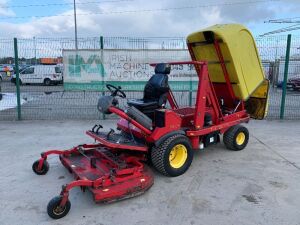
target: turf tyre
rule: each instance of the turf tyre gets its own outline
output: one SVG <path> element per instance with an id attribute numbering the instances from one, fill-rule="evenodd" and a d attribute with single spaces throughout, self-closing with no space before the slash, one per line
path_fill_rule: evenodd
<path id="1" fill-rule="evenodd" d="M 168 138 L 162 142 L 159 146 L 155 146 L 152 148 L 151 155 L 151 159 L 152 163 L 156 170 L 166 176 L 170 176 L 173 177 L 178 176 L 183 174 L 187 171 L 191 164 L 193 159 L 193 150 L 191 144 L 189 140 L 186 136 L 177 134 Z M 177 144 L 184 145 L 187 151 L 187 156 L 186 160 L 183 165 L 179 168 L 173 168 L 170 163 L 169 160 L 169 156 L 171 151 L 174 146 L 179 145 Z"/>
<path id="2" fill-rule="evenodd" d="M 241 125 L 236 125 L 231 127 L 224 133 L 223 137 L 223 141 L 227 149 L 235 151 L 239 151 L 244 149 L 247 145 L 249 140 L 249 132 L 247 128 Z M 243 143 L 239 144 L 237 141 L 237 136 L 241 133 L 243 133 L 245 136 Z"/>

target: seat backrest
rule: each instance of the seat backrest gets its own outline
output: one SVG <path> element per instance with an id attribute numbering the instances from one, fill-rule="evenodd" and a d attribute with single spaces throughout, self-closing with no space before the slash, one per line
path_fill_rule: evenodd
<path id="1" fill-rule="evenodd" d="M 161 63 L 156 65 L 155 69 L 155 73 L 149 80 L 146 84 L 144 90 L 144 101 L 157 101 L 161 102 L 158 104 L 164 104 L 166 100 L 161 100 L 161 98 L 167 99 L 164 97 L 169 90 L 168 77 L 170 73 L 171 68 L 169 64 L 163 63 Z"/>

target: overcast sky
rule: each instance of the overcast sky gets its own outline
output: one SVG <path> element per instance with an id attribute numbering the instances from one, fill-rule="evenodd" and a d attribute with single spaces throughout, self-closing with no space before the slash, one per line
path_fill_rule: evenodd
<path id="1" fill-rule="evenodd" d="M 291 25 L 289 24 L 268 24 L 264 23 L 265 20 L 281 18 L 293 18 L 298 16 L 300 21 L 300 0 L 283 0 L 275 1 L 253 0 L 181 0 L 80 0 L 76 0 L 77 4 L 78 22 L 78 33 L 80 37 L 111 36 L 145 36 L 149 37 L 153 36 L 166 37 L 183 37 L 196 30 L 219 23 L 240 23 L 244 24 L 256 35 L 279 28 Z M 73 37 L 74 33 L 73 7 L 72 0 L 0 0 L 0 37 Z M 300 35 L 300 30 L 293 32 Z M 41 5 L 39 6 L 28 6 L 30 5 Z M 45 17 L 34 17 L 36 16 L 47 16 Z"/>

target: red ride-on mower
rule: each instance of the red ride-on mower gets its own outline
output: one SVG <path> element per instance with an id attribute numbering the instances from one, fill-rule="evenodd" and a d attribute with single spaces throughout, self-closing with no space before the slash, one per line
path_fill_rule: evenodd
<path id="1" fill-rule="evenodd" d="M 229 43 L 227 39 L 222 40 L 220 36 L 214 36 L 213 31 L 203 31 L 204 35 L 197 33 L 188 40 L 188 46 L 193 61 L 152 64 L 155 68 L 155 73 L 145 85 L 143 99 L 134 99 L 128 100 L 128 106 L 125 110 L 118 107 L 118 97 L 126 99 L 126 94 L 119 88 L 107 83 L 111 96 L 102 96 L 98 103 L 98 110 L 105 114 L 114 113 L 121 118 L 117 124 L 118 132 L 112 129 L 108 132 L 101 131 L 102 125 L 96 125 L 90 130 L 85 133 L 96 140 L 97 144 L 87 144 L 78 146 L 68 150 L 50 150 L 41 154 L 41 158 L 34 163 L 32 167 L 34 172 L 39 175 L 47 174 L 49 167 L 47 160 L 48 155 L 57 154 L 65 167 L 74 174 L 75 180 L 63 186 L 60 195 L 49 202 L 47 210 L 50 217 L 57 219 L 66 215 L 70 209 L 69 190 L 75 187 L 80 187 L 84 192 L 87 188 L 93 193 L 95 202 L 110 202 L 138 195 L 149 189 L 153 183 L 153 177 L 150 170 L 144 165 L 147 160 L 151 161 L 154 168 L 166 176 L 179 176 L 186 172 L 192 163 L 194 151 L 203 147 L 218 143 L 222 133 L 224 143 L 227 148 L 236 151 L 244 149 L 248 143 L 249 135 L 247 128 L 239 124 L 249 121 L 250 117 L 245 108 L 251 111 L 251 116 L 264 118 L 266 99 L 259 96 L 267 96 L 267 90 L 261 87 L 257 93 L 251 90 L 252 96 L 246 101 L 243 96 L 251 87 L 254 91 L 263 81 L 263 77 L 261 80 L 255 79 L 258 74 L 259 70 L 252 72 L 252 86 L 244 85 L 246 70 L 241 74 L 236 71 L 243 67 L 235 66 L 246 59 L 242 57 L 231 58 L 230 51 L 224 45 Z M 193 66 L 198 77 L 198 87 L 196 95 L 195 105 L 188 107 L 179 107 L 169 86 L 168 79 L 172 65 L 184 65 L 185 63 Z M 233 31 L 239 35 L 240 26 L 233 25 Z M 225 39 L 229 31 L 221 26 Z M 211 59 L 203 61 L 199 60 L 200 57 Z M 250 61 L 254 65 L 258 57 Z M 226 53 L 224 58 L 221 49 Z M 242 41 L 246 40 L 244 33 Z M 259 63 L 255 65 L 259 68 Z M 219 35 L 223 34 L 215 32 Z"/>
<path id="2" fill-rule="evenodd" d="M 227 147 L 233 150 L 241 150 L 247 145 L 249 134 L 246 128 L 238 124 L 249 121 L 249 117 L 244 108 L 244 104 L 240 104 L 234 108 L 230 109 L 224 108 L 219 104 L 217 96 L 209 79 L 206 62 L 191 61 L 156 65 L 154 74 L 145 86 L 144 98 L 128 100 L 128 107 L 125 111 L 118 107 L 117 97 L 126 98 L 126 94 L 118 87 L 108 84 L 107 88 L 111 91 L 111 96 L 104 96 L 99 99 L 98 108 L 101 112 L 108 114 L 113 113 L 121 117 L 117 125 L 119 132 L 112 130 L 108 132 L 101 132 L 102 125 L 96 125 L 85 133 L 100 143 L 81 145 L 68 150 L 52 150 L 41 153 L 41 158 L 35 162 L 32 167 L 34 172 L 39 175 L 47 174 L 49 167 L 47 156 L 53 154 L 58 154 L 62 163 L 75 177 L 74 181 L 63 186 L 60 195 L 52 199 L 49 203 L 47 209 L 49 216 L 55 219 L 61 218 L 67 214 L 71 205 L 68 198 L 70 189 L 80 187 L 83 191 L 87 188 L 93 193 L 95 202 L 110 202 L 138 195 L 150 188 L 153 183 L 153 176 L 144 163 L 149 158 L 157 170 L 167 176 L 178 176 L 184 173 L 192 163 L 194 149 L 199 149 L 201 142 L 205 146 L 219 142 L 221 133 L 225 133 L 224 142 Z M 168 77 L 171 65 L 190 64 L 195 66 L 199 79 L 196 106 L 179 108 L 171 91 L 168 84 Z M 168 100 L 171 110 L 165 107 Z"/>

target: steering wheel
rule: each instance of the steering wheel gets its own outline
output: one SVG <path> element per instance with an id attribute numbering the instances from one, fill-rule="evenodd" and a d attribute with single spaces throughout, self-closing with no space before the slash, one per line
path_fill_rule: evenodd
<path id="1" fill-rule="evenodd" d="M 114 96 L 118 96 L 122 98 L 126 98 L 126 94 L 122 91 L 121 92 L 121 88 L 120 86 L 116 87 L 114 85 L 108 84 L 107 83 L 106 88 L 111 92 L 111 96 L 116 97 Z"/>

